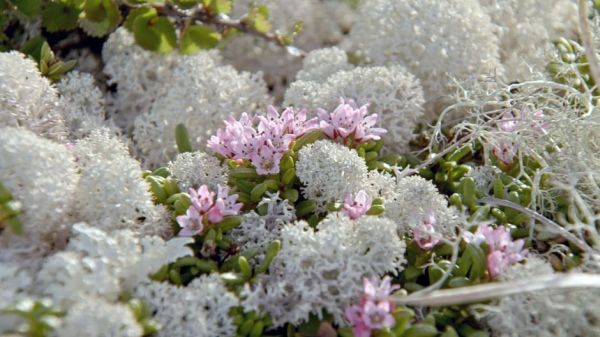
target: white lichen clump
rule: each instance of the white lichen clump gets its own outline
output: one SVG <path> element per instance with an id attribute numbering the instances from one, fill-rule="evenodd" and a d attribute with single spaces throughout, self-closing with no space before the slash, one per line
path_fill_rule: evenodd
<path id="1" fill-rule="evenodd" d="M 302 193 L 306 198 L 316 201 L 322 210 L 324 210 L 323 206 L 330 202 L 341 201 L 347 193 L 355 193 L 359 191 L 366 180 L 368 170 L 363 158 L 359 157 L 356 151 L 349 149 L 342 145 L 326 140 L 321 140 L 303 147 L 298 153 L 298 160 L 296 164 L 296 174 L 304 186 Z"/>
<path id="2" fill-rule="evenodd" d="M 154 318 L 163 326 L 158 333 L 157 337 L 168 337 L 172 336 L 187 337 L 233 336 L 236 332 L 236 328 L 228 314 L 231 309 L 239 305 L 239 300 L 233 293 L 229 292 L 218 274 L 212 274 L 195 279 L 187 287 L 180 287 L 168 284 L 155 282 L 143 284 L 136 288 L 135 295 L 147 303 L 154 314 Z"/>
<path id="3" fill-rule="evenodd" d="M 163 55 L 146 50 L 136 44 L 133 35 L 122 26 L 111 34 L 103 45 L 102 56 L 104 63 L 104 72 L 108 77 L 108 84 L 116 86 L 116 92 L 107 96 L 107 108 L 112 118 L 118 126 L 127 131 L 131 131 L 135 118 L 140 114 L 147 111 L 155 99 L 164 93 L 167 87 L 165 83 L 171 76 L 172 70 L 181 56 L 176 53 L 171 53 Z"/>
<path id="4" fill-rule="evenodd" d="M 57 140 L 64 140 L 66 136 L 64 121 L 61 115 L 56 90 L 46 78 L 41 75 L 35 62 L 20 52 L 13 51 L 0 53 L 0 126 L 25 127 L 41 137 Z"/>
<path id="5" fill-rule="evenodd" d="M 285 199 L 281 199 L 278 194 L 274 194 L 262 199 L 259 203 L 259 207 L 266 205 L 266 215 L 261 215 L 253 211 L 243 215 L 243 220 L 240 226 L 231 231 L 231 236 L 236 244 L 240 247 L 241 251 L 255 251 L 257 255 L 253 261 L 260 262 L 263 258 L 268 246 L 275 240 L 281 239 L 281 231 L 284 226 L 295 220 L 295 209 Z"/>
<path id="6" fill-rule="evenodd" d="M 71 140 L 80 139 L 88 135 L 93 130 L 111 125 L 107 122 L 104 95 L 96 85 L 93 78 L 90 74 L 73 71 L 64 76 L 58 84 L 60 111 L 64 119 Z M 112 126 L 115 133 L 117 132 L 116 127 Z"/>
<path id="7" fill-rule="evenodd" d="M 410 176 L 398 180 L 394 187 L 394 193 L 385 200 L 385 215 L 394 221 L 398 225 L 398 230 L 402 233 L 407 233 L 413 228 L 421 224 L 431 216 L 435 217 L 436 231 L 444 233 L 453 237 L 458 218 L 458 213 L 456 209 L 448 206 L 448 203 L 445 197 L 439 193 L 435 185 L 430 181 L 418 176 Z"/>
<path id="8" fill-rule="evenodd" d="M 79 337 L 85 330 L 85 336 L 94 337 L 105 337 L 109 336 L 130 337 L 139 337 L 143 336 L 143 329 L 134 316 L 133 312 L 124 304 L 115 304 L 96 298 L 90 297 L 78 302 L 67 311 L 66 315 L 59 328 L 54 331 L 53 336 L 60 337 Z"/>
<path id="9" fill-rule="evenodd" d="M 388 272 L 394 274 L 401 270 L 404 259 L 405 244 L 396 232 L 396 224 L 385 218 L 368 217 L 353 221 L 344 216 L 333 214 L 319 224 L 317 232 L 304 222 L 295 223 L 284 227 L 281 233 L 283 247 L 270 267 L 269 273 L 262 276 L 254 288 L 247 287 L 242 293 L 243 299 L 242 304 L 246 310 L 256 310 L 269 313 L 273 319 L 274 326 L 281 326 L 286 323 L 298 324 L 307 320 L 311 314 L 321 317 L 324 309 L 332 315 L 336 323 L 343 324 L 344 310 L 349 304 L 357 301 L 362 291 L 361 278 Z"/>
<path id="10" fill-rule="evenodd" d="M 490 72 L 503 73 L 499 58 L 498 38 L 495 33 L 496 26 L 492 23 L 489 16 L 477 0 L 449 1 L 426 0 L 414 1 L 380 0 L 366 0 L 361 2 L 359 13 L 360 18 L 352 28 L 349 38 L 347 51 L 355 52 L 367 62 L 379 65 L 394 64 L 404 65 L 408 70 L 419 78 L 423 86 L 428 103 L 433 104 L 444 100 L 443 96 L 451 92 L 451 79 L 465 80 L 471 77 Z"/>
<path id="11" fill-rule="evenodd" d="M 152 167 L 163 165 L 174 158 L 177 152 L 174 135 L 177 124 L 184 122 L 190 135 L 190 140 L 194 149 L 204 149 L 208 138 L 215 130 L 222 126 L 223 120 L 231 116 L 236 116 L 244 112 L 253 113 L 269 102 L 266 86 L 260 75 L 236 71 L 232 66 L 222 65 L 217 54 L 210 52 L 201 52 L 182 59 L 172 73 L 172 79 L 163 83 L 167 91 L 158 97 L 147 112 L 136 118 L 133 136 L 145 166 Z"/>
<path id="12" fill-rule="evenodd" d="M 416 125 L 422 118 L 424 105 L 423 90 L 418 79 L 408 72 L 404 67 L 397 65 L 386 67 L 382 66 L 374 67 L 360 67 L 354 68 L 346 64 L 340 50 L 331 49 L 329 50 L 318 50 L 310 54 L 298 76 L 299 80 L 291 84 L 285 95 L 284 105 L 289 105 L 306 108 L 312 111 L 321 108 L 331 111 L 338 105 L 340 97 L 353 100 L 359 105 L 369 104 L 369 112 L 378 114 L 379 118 L 378 127 L 385 127 L 389 132 L 383 136 L 386 142 L 386 150 L 400 152 L 408 150 L 408 142 L 413 138 Z M 326 67 L 317 66 L 318 62 L 313 62 L 312 57 L 319 59 L 325 55 L 334 55 L 328 59 L 334 64 L 325 63 Z"/>
<path id="13" fill-rule="evenodd" d="M 49 297 L 63 307 L 68 308 L 90 296 L 95 296 L 110 301 L 116 301 L 123 292 L 132 292 L 139 284 L 148 280 L 149 275 L 157 271 L 164 265 L 174 261 L 178 258 L 192 254 L 191 250 L 186 246 L 191 240 L 187 238 L 177 238 L 166 242 L 158 237 L 147 236 L 140 239 L 131 230 L 121 230 L 109 234 L 99 229 L 91 227 L 83 222 L 73 226 L 73 235 L 66 250 L 51 256 L 47 259 L 36 278 L 36 284 L 40 293 Z"/>
<path id="14" fill-rule="evenodd" d="M 142 177 L 142 171 L 138 162 L 130 156 L 125 145 L 109 133 L 108 129 L 100 129 L 92 132 L 89 137 L 77 142 L 74 149 L 81 177 L 75 195 L 76 204 L 74 208 L 75 216 L 78 221 L 83 221 L 103 230 L 112 230 L 129 228 L 141 234 L 162 234 L 169 231 L 170 224 L 162 222 L 164 209 L 155 206 L 147 183 Z"/>
<path id="15" fill-rule="evenodd" d="M 79 178 L 72 153 L 66 146 L 41 137 L 25 129 L 5 127 L 0 129 L 0 180 L 11 193 L 14 199 L 21 203 L 23 210 L 21 217 L 24 227 L 25 238 L 39 242 L 31 245 L 30 249 L 34 249 L 36 245 L 51 245 L 53 240 L 51 236 L 63 230 L 63 226 L 69 226 L 70 208 L 75 187 Z"/>
<path id="16" fill-rule="evenodd" d="M 206 185 L 212 190 L 217 190 L 218 185 L 224 186 L 227 185 L 227 175 L 228 169 L 220 163 L 218 159 L 203 152 L 198 151 L 178 154 L 174 161 L 168 163 L 168 167 L 172 174 L 172 177 L 175 178 L 179 187 L 183 191 L 187 191 L 192 187 L 197 188 L 202 185 Z"/>
<path id="17" fill-rule="evenodd" d="M 479 0 L 484 10 L 490 15 L 492 22 L 500 28 L 496 30 L 499 40 L 500 60 L 504 66 L 505 72 L 505 78 L 509 81 L 528 79 L 532 71 L 543 71 L 548 61 L 547 55 L 552 46 L 552 42 L 561 37 L 576 38 L 577 32 L 577 9 L 575 3 L 569 0 L 550 0 L 546 1 L 530 0 Z"/>

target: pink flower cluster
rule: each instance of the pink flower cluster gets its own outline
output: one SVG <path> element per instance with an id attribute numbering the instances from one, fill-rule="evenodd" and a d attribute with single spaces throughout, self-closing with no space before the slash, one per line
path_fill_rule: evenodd
<path id="1" fill-rule="evenodd" d="M 370 337 L 373 330 L 392 328 L 395 324 L 395 319 L 391 314 L 394 309 L 394 305 L 389 299 L 390 294 L 400 286 L 395 285 L 391 286 L 391 278 L 387 275 L 380 283 L 378 278 L 372 278 L 370 281 L 367 277 L 363 279 L 364 291 L 359 304 L 348 307 L 345 312 L 346 318 L 353 327 L 353 337 Z"/>
<path id="2" fill-rule="evenodd" d="M 379 140 L 381 135 L 385 134 L 387 130 L 380 128 L 374 127 L 378 120 L 377 114 L 372 114 L 367 117 L 368 109 L 368 104 L 358 107 L 354 101 L 350 99 L 347 104 L 342 97 L 340 103 L 332 113 L 328 113 L 326 110 L 318 109 L 317 113 L 320 119 L 319 126 L 328 137 L 334 140 L 340 140 L 345 142 L 348 138 L 356 142 L 364 142 L 370 140 Z"/>
<path id="3" fill-rule="evenodd" d="M 237 195 L 229 195 L 229 187 L 222 187 L 218 184 L 218 193 L 216 194 L 208 189 L 207 185 L 203 185 L 197 190 L 190 188 L 189 192 L 191 199 L 191 204 L 187 210 L 185 215 L 178 216 L 176 219 L 181 229 L 178 236 L 193 236 L 201 233 L 206 223 L 216 224 L 222 221 L 225 216 L 238 215 L 243 205 L 242 203 L 236 203 L 237 199 Z"/>
<path id="4" fill-rule="evenodd" d="M 421 224 L 414 228 L 413 232 L 414 238 L 417 244 L 421 249 L 426 250 L 432 249 L 434 247 L 441 241 L 437 238 L 435 230 L 436 220 L 435 216 L 433 214 L 429 214 L 424 220 Z"/>
<path id="5" fill-rule="evenodd" d="M 267 115 L 253 118 L 244 112 L 238 121 L 231 117 L 225 123 L 225 129 L 220 129 L 208 140 L 208 146 L 212 151 L 230 159 L 243 160 L 248 160 L 256 167 L 257 173 L 263 175 L 279 173 L 279 163 L 284 153 L 289 149 L 291 142 L 298 138 L 308 131 L 318 128 L 317 118 L 307 120 L 307 110 L 296 111 L 289 107 L 280 115 L 274 107 L 270 106 L 267 110 Z M 259 125 L 254 125 L 257 120 Z"/>
<path id="6" fill-rule="evenodd" d="M 527 256 L 528 250 L 523 248 L 525 241 L 521 239 L 513 241 L 508 228 L 501 226 L 495 229 L 486 224 L 480 225 L 475 233 L 465 232 L 464 236 L 466 241 L 478 245 L 486 241 L 489 248 L 487 259 L 488 271 L 491 277 L 495 278 L 502 273 L 505 268 L 522 260 Z"/>
<path id="7" fill-rule="evenodd" d="M 330 114 L 322 109 L 318 111 L 319 118 L 307 119 L 307 109 L 297 111 L 292 108 L 285 109 L 281 114 L 272 106 L 268 107 L 266 116 L 251 117 L 244 112 L 238 121 L 231 117 L 225 121 L 225 128 L 218 129 L 216 134 L 209 139 L 208 146 L 212 151 L 230 159 L 250 161 L 256 168 L 257 173 L 261 175 L 276 174 L 280 171 L 279 164 L 284 153 L 289 150 L 291 143 L 309 131 L 320 129 L 330 138 L 336 140 L 351 137 L 356 142 L 361 142 L 377 138 L 387 130 L 372 127 L 377 123 L 377 114 L 367 115 L 367 105 L 357 108 L 353 102 L 345 104 L 343 98 L 340 105 Z"/>
<path id="8" fill-rule="evenodd" d="M 359 218 L 365 214 L 371 207 L 372 203 L 372 199 L 365 191 L 361 190 L 354 197 L 349 193 L 345 195 L 344 203 L 342 207 L 341 212 L 350 218 L 354 220 Z"/>

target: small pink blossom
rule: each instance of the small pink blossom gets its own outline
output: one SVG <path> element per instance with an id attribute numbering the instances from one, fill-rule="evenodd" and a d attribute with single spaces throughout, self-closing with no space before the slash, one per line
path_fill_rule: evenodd
<path id="1" fill-rule="evenodd" d="M 395 319 L 391 314 L 394 309 L 394 304 L 388 298 L 394 290 L 399 288 L 397 285 L 391 286 L 391 277 L 387 276 L 380 282 L 378 278 L 369 279 L 364 277 L 363 281 L 364 291 L 359 303 L 345 309 L 346 318 L 352 327 L 354 336 L 367 337 L 371 336 L 373 330 L 392 328 L 395 324 Z"/>
<path id="2" fill-rule="evenodd" d="M 379 140 L 381 135 L 387 133 L 386 129 L 373 127 L 378 121 L 377 113 L 367 116 L 368 110 L 368 105 L 364 105 L 359 108 L 351 99 L 347 104 L 341 97 L 340 103 L 333 112 L 329 113 L 322 109 L 316 110 L 320 120 L 319 125 L 322 131 L 331 139 L 344 141 L 351 137 L 354 141 L 363 142 L 370 140 Z"/>
<path id="3" fill-rule="evenodd" d="M 243 205 L 242 203 L 237 203 L 237 195 L 229 195 L 229 187 L 223 187 L 218 184 L 218 195 L 210 191 L 206 185 L 203 185 L 197 190 L 190 188 L 189 193 L 190 194 L 191 204 L 188 208 L 185 215 L 178 216 L 176 219 L 181 229 L 179 233 L 180 236 L 192 236 L 200 234 L 204 228 L 205 220 L 209 223 L 214 224 L 221 222 L 225 216 L 238 215 Z"/>
<path id="4" fill-rule="evenodd" d="M 372 203 L 372 199 L 365 191 L 361 190 L 356 195 L 354 199 L 350 193 L 346 194 L 342 208 L 341 212 L 352 219 L 357 219 L 366 214 L 371 207 Z"/>
<path id="5" fill-rule="evenodd" d="M 491 277 L 494 278 L 501 274 L 507 267 L 516 263 L 522 260 L 527 256 L 528 252 L 524 247 L 525 240 L 521 239 L 513 241 L 508 228 L 501 226 L 495 229 L 486 224 L 480 225 L 475 233 L 465 233 L 464 237 L 467 242 L 475 244 L 486 242 L 488 246 L 489 250 L 487 258 L 488 270 Z"/>
<path id="6" fill-rule="evenodd" d="M 374 277 L 369 280 L 368 278 L 363 278 L 364 296 L 370 300 L 377 302 L 382 301 L 388 301 L 389 297 L 393 291 L 399 289 L 398 285 L 391 285 L 391 279 L 389 276 L 385 276 L 380 283 L 379 278 Z"/>
<path id="7" fill-rule="evenodd" d="M 278 173 L 280 169 L 279 165 L 283 154 L 274 150 L 271 145 L 262 145 L 256 152 L 251 155 L 250 159 L 252 163 L 256 168 L 256 172 L 261 175 L 275 174 Z"/>
<path id="8" fill-rule="evenodd" d="M 436 236 L 435 227 L 436 221 L 435 216 L 431 214 L 432 215 L 427 216 L 425 220 L 413 230 L 414 238 L 417 244 L 421 249 L 426 250 L 432 249 L 434 247 L 438 244 L 440 240 Z"/>
<path id="9" fill-rule="evenodd" d="M 203 223 L 202 215 L 198 212 L 196 208 L 190 206 L 187 210 L 185 215 L 177 216 L 176 219 L 181 228 L 178 236 L 183 236 L 187 237 L 196 235 L 202 232 L 203 228 L 204 228 Z"/>
<path id="10" fill-rule="evenodd" d="M 395 320 L 391 313 L 391 305 L 389 301 L 380 302 L 376 304 L 371 301 L 367 301 L 364 307 L 364 321 L 366 326 L 370 329 L 374 330 L 378 329 L 391 328 L 395 324 Z"/>

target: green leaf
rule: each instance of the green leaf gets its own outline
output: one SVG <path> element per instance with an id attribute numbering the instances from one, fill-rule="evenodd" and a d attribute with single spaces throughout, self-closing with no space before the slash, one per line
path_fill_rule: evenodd
<path id="1" fill-rule="evenodd" d="M 198 0 L 173 0 L 173 1 L 179 8 L 184 9 L 190 9 L 198 5 Z"/>
<path id="2" fill-rule="evenodd" d="M 42 5 L 42 0 L 13 0 L 11 1 L 19 11 L 29 18 L 32 19 L 39 15 L 41 11 Z"/>
<path id="3" fill-rule="evenodd" d="M 269 21 L 269 11 L 268 7 L 263 5 L 264 6 L 257 6 L 252 8 L 246 20 L 247 23 L 256 31 L 262 33 L 267 33 L 272 29 L 272 25 Z"/>
<path id="4" fill-rule="evenodd" d="M 79 9 L 69 3 L 53 1 L 48 3 L 42 14 L 42 22 L 43 24 L 49 32 L 54 32 L 58 31 L 75 29 L 77 26 L 77 22 L 79 17 L 80 11 Z"/>
<path id="5" fill-rule="evenodd" d="M 41 58 L 41 51 L 42 45 L 47 41 L 41 36 L 37 36 L 32 38 L 25 43 L 21 49 L 21 53 L 22 52 L 32 57 L 37 61 L 35 62 L 39 62 Z"/>
<path id="6" fill-rule="evenodd" d="M 134 9 L 130 11 L 123 25 L 126 29 L 133 33 L 134 31 L 134 23 L 137 18 L 144 15 L 151 15 L 151 13 L 155 13 L 152 15 L 156 16 L 156 10 L 152 8 L 144 7 L 140 7 Z"/>
<path id="7" fill-rule="evenodd" d="M 175 28 L 173 24 L 165 17 L 159 17 L 154 20 L 154 28 L 158 33 L 160 37 L 160 42 L 158 50 L 161 53 L 167 53 L 173 50 L 177 45 L 177 37 Z"/>
<path id="8" fill-rule="evenodd" d="M 105 13 L 104 17 L 100 20 L 95 21 L 88 18 L 86 12 L 86 17 L 81 20 L 80 25 L 85 32 L 91 36 L 100 37 L 104 36 L 113 31 L 121 21 L 122 17 L 118 7 L 113 0 L 101 0 L 101 9 L 91 10 L 95 13 L 91 15 L 97 19 L 103 16 L 102 13 Z"/>
<path id="9" fill-rule="evenodd" d="M 171 22 L 165 17 L 158 17 L 155 9 L 151 8 L 144 12 L 138 14 L 133 23 L 133 31 L 136 42 L 142 47 L 146 49 L 163 53 L 167 53 L 174 49 L 177 42 L 177 38 L 175 28 Z"/>
<path id="10" fill-rule="evenodd" d="M 209 9 L 214 13 L 221 14 L 227 14 L 231 11 L 232 7 L 232 0 L 212 0 L 210 4 Z"/>
<path id="11" fill-rule="evenodd" d="M 192 25 L 185 28 L 181 34 L 180 51 L 184 54 L 190 54 L 202 49 L 210 49 L 215 47 L 219 42 L 221 38 L 220 34 L 209 27 L 197 25 Z"/>
<path id="12" fill-rule="evenodd" d="M 100 22 L 106 18 L 108 14 L 106 10 L 103 5 L 103 0 L 86 0 L 83 10 L 87 19 L 94 22 Z"/>

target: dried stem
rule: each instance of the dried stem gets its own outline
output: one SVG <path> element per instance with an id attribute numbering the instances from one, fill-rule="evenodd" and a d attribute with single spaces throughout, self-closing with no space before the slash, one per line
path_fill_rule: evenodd
<path id="1" fill-rule="evenodd" d="M 539 275 L 518 280 L 503 282 L 498 282 L 465 287 L 453 289 L 437 290 L 425 295 L 394 296 L 393 299 L 396 303 L 404 305 L 427 306 L 441 306 L 458 305 L 479 302 L 505 296 L 549 289 L 596 288 L 600 288 L 600 275 L 596 274 L 574 273 L 569 274 L 561 274 Z"/>
<path id="2" fill-rule="evenodd" d="M 600 85 L 600 68 L 596 54 L 594 50 L 593 43 L 593 39 L 587 15 L 587 0 L 578 0 L 579 26 L 581 35 L 580 38 L 581 38 L 588 61 L 592 77 L 596 86 Z"/>

